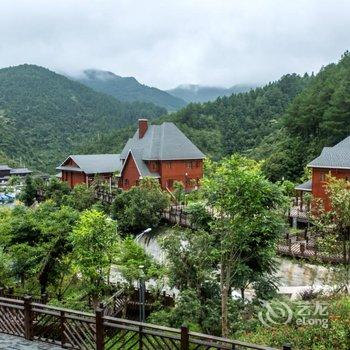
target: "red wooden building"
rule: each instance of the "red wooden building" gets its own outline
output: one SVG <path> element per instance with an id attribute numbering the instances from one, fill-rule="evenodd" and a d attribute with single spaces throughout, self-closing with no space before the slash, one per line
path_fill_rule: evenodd
<path id="1" fill-rule="evenodd" d="M 139 180 L 145 177 L 152 177 L 158 179 L 162 188 L 172 190 L 175 181 L 179 181 L 183 183 L 187 191 L 198 186 L 200 180 L 203 176 L 203 163 L 204 155 L 173 123 L 167 122 L 160 125 L 148 125 L 147 119 L 140 119 L 138 128 L 133 137 L 128 140 L 121 154 L 89 155 L 71 155 L 56 169 L 61 171 L 61 177 L 63 181 L 67 181 L 72 188 L 79 183 L 90 183 L 97 174 L 109 181 L 116 172 L 120 172 L 118 184 L 120 188 L 127 189 L 138 184 Z"/>
<path id="2" fill-rule="evenodd" d="M 78 184 L 83 183 L 90 184 L 94 180 L 96 176 L 107 181 L 107 182 L 111 184 L 113 176 L 121 170 L 121 162 L 119 154 L 101 154 L 97 155 L 71 155 L 56 169 L 61 171 L 60 177 L 62 181 L 66 181 L 71 188 Z"/>
<path id="3" fill-rule="evenodd" d="M 312 179 L 303 184 L 299 185 L 295 188 L 298 192 L 299 196 L 299 202 L 300 208 L 303 208 L 303 196 L 305 192 L 310 193 L 314 199 L 321 199 L 323 202 L 326 210 L 330 210 L 330 202 L 326 192 L 326 178 L 328 174 L 336 178 L 350 180 L 350 136 L 332 147 L 324 147 L 320 155 L 320 156 L 311 161 L 307 166 L 312 169 Z"/>
<path id="4" fill-rule="evenodd" d="M 120 156 L 123 165 L 121 170 L 119 186 L 124 189 L 128 189 L 132 186 L 136 185 L 140 179 L 147 176 L 159 179 L 160 184 L 162 188 L 172 190 L 175 181 L 182 182 L 187 190 L 197 187 L 200 180 L 203 176 L 203 160 L 205 156 L 173 123 L 165 122 L 160 125 L 148 125 L 147 119 L 140 119 L 138 129 L 132 138 L 128 140 Z"/>

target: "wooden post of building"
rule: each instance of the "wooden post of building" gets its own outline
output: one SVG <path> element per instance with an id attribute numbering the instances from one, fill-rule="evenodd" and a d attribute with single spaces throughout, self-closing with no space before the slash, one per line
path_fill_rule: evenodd
<path id="1" fill-rule="evenodd" d="M 292 240 L 290 237 L 288 240 L 288 248 L 290 254 L 292 250 Z"/>
<path id="2" fill-rule="evenodd" d="M 30 340 L 34 339 L 33 338 L 33 325 L 32 306 L 32 297 L 30 296 L 26 296 L 23 298 L 24 302 L 24 333 L 25 339 Z"/>
<path id="3" fill-rule="evenodd" d="M 305 253 L 305 243 L 300 243 L 300 252 L 303 257 Z"/>
<path id="4" fill-rule="evenodd" d="M 96 332 L 96 350 L 104 350 L 104 334 L 103 315 L 104 311 L 100 308 L 97 308 L 95 311 Z"/>
<path id="5" fill-rule="evenodd" d="M 182 325 L 181 328 L 181 350 L 188 350 L 189 348 L 189 331 L 187 326 L 186 325 Z"/>

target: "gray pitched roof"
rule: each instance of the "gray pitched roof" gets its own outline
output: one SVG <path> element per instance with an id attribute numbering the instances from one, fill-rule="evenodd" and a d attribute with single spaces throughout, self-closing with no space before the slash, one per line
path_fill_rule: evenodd
<path id="1" fill-rule="evenodd" d="M 26 168 L 12 168 L 10 171 L 10 173 L 14 175 L 19 174 L 28 174 L 32 173 L 32 171 Z"/>
<path id="2" fill-rule="evenodd" d="M 137 157 L 143 160 L 174 160 L 197 159 L 202 159 L 206 157 L 172 122 L 165 122 L 160 125 L 149 125 L 148 129 L 143 138 L 139 139 L 138 129 L 132 138 L 128 140 L 121 154 L 122 159 L 126 158 L 130 150 L 132 150 L 134 157 Z"/>
<path id="3" fill-rule="evenodd" d="M 307 165 L 308 167 L 323 168 L 331 168 L 346 169 L 350 169 L 350 136 L 345 139 L 332 147 L 324 147 L 319 157 L 318 157 L 313 160 Z"/>
<path id="4" fill-rule="evenodd" d="M 11 170 L 11 169 L 8 165 L 4 165 L 0 164 L 0 170 Z"/>
<path id="5" fill-rule="evenodd" d="M 60 170 L 82 171 L 87 174 L 109 173 L 113 173 L 117 171 L 120 171 L 122 167 L 122 163 L 120 158 L 120 154 L 97 154 L 93 155 L 72 155 L 67 158 L 60 166 L 55 169 Z M 66 166 L 64 165 L 70 157 L 79 167 L 79 169 L 71 166 Z"/>
<path id="6" fill-rule="evenodd" d="M 296 186 L 295 189 L 295 190 L 306 191 L 312 191 L 312 180 L 309 180 L 301 184 Z"/>

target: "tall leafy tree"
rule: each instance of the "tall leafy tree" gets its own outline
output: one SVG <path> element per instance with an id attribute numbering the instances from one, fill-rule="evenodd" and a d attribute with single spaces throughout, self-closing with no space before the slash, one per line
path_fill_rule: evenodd
<path id="1" fill-rule="evenodd" d="M 271 271 L 273 267 L 273 259 L 275 255 L 275 244 L 284 224 L 281 207 L 284 203 L 284 197 L 280 188 L 266 179 L 263 174 L 259 163 L 239 156 L 233 156 L 218 163 L 209 166 L 208 175 L 203 181 L 203 188 L 204 196 L 207 200 L 207 205 L 214 209 L 218 218 L 212 222 L 212 231 L 217 236 L 219 256 L 222 326 L 222 336 L 228 336 L 229 332 L 228 312 L 229 298 L 231 288 L 240 288 L 244 290 L 248 283 L 256 281 L 257 277 L 263 276 Z"/>
<path id="2" fill-rule="evenodd" d="M 76 226 L 71 235 L 71 241 L 73 246 L 74 262 L 76 268 L 81 274 L 83 282 L 87 291 L 92 298 L 95 307 L 104 290 L 110 269 L 111 263 L 119 242 L 119 237 L 117 230 L 116 222 L 110 219 L 104 214 L 94 209 L 82 213 Z"/>

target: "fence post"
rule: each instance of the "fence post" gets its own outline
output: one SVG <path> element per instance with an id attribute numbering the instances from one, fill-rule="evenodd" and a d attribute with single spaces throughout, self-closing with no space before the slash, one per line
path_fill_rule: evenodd
<path id="1" fill-rule="evenodd" d="M 305 244 L 304 243 L 300 243 L 300 251 L 302 256 L 304 256 L 305 252 Z"/>
<path id="2" fill-rule="evenodd" d="M 61 310 L 60 313 L 60 323 L 61 339 L 61 347 L 64 348 L 65 344 L 65 311 Z"/>
<path id="3" fill-rule="evenodd" d="M 291 350 L 292 348 L 290 343 L 285 343 L 283 346 L 282 350 Z"/>
<path id="4" fill-rule="evenodd" d="M 181 327 L 181 350 L 188 350 L 189 348 L 189 331 L 187 326 L 183 325 Z"/>
<path id="5" fill-rule="evenodd" d="M 98 307 L 95 311 L 96 332 L 96 350 L 104 350 L 104 334 L 103 315 L 103 309 L 99 308 Z"/>
<path id="6" fill-rule="evenodd" d="M 25 339 L 30 340 L 34 339 L 33 338 L 33 326 L 32 307 L 32 297 L 27 295 L 23 297 L 24 303 L 24 331 Z"/>
<path id="7" fill-rule="evenodd" d="M 143 329 L 142 325 L 139 325 L 139 348 L 137 349 L 142 350 L 143 348 Z"/>
<path id="8" fill-rule="evenodd" d="M 42 295 L 41 293 L 41 303 L 43 304 L 47 304 L 48 300 L 48 295 L 47 293 L 43 293 Z"/>

